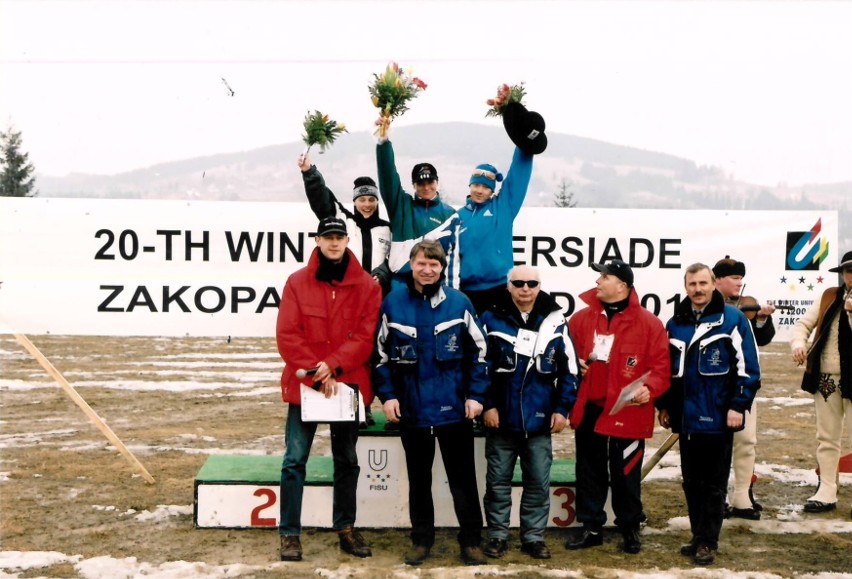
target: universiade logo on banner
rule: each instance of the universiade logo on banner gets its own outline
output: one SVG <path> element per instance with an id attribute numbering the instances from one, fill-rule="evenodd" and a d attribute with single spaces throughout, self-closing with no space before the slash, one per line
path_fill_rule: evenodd
<path id="1" fill-rule="evenodd" d="M 788 271 L 819 270 L 821 263 L 828 257 L 829 249 L 829 242 L 822 234 L 822 220 L 818 219 L 809 232 L 787 232 L 785 270 Z"/>
<path id="2" fill-rule="evenodd" d="M 831 277 L 820 273 L 821 264 L 829 257 L 830 244 L 826 233 L 822 229 L 822 218 L 818 218 L 810 231 L 788 231 L 786 237 L 786 246 L 784 271 L 778 278 L 780 285 L 775 305 L 780 308 L 776 313 L 776 324 L 780 327 L 793 325 L 798 318 L 802 316 L 831 281 Z"/>

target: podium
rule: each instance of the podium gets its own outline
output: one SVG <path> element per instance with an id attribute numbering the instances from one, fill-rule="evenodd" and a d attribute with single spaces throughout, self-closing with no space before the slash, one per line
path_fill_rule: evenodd
<path id="1" fill-rule="evenodd" d="M 238 455 L 210 455 L 195 477 L 194 522 L 197 528 L 249 529 L 277 527 L 280 509 L 278 498 L 283 450 L 281 455 L 272 456 Z M 406 528 L 410 526 L 408 510 L 408 484 L 404 452 L 397 430 L 385 430 L 385 419 L 381 413 L 375 413 L 376 425 L 360 429 L 357 451 L 360 468 L 357 497 L 357 526 L 369 528 Z M 332 456 L 312 456 L 308 460 L 303 500 L 302 523 L 303 527 L 332 528 L 332 492 L 333 470 Z M 556 459 L 551 470 L 550 516 L 547 524 L 551 527 L 569 527 L 577 524 L 574 510 L 575 496 L 575 472 L 573 459 Z M 433 491 L 436 527 L 456 527 L 457 523 L 438 445 L 433 470 Z M 474 448 L 478 486 L 481 500 L 485 490 L 485 440 L 483 432 L 475 432 Z M 517 527 L 519 523 L 518 513 L 521 494 L 521 471 L 517 463 L 513 479 L 511 525 Z"/>

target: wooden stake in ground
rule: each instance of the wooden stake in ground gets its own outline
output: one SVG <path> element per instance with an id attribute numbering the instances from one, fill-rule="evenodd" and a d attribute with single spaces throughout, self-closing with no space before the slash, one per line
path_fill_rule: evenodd
<path id="1" fill-rule="evenodd" d="M 71 399 L 76 403 L 103 434 L 141 474 L 148 483 L 152 484 L 156 481 L 145 468 L 108 426 L 50 362 L 27 337 L 21 334 L 13 334 L 16 339 L 40 364 L 54 379 Z"/>
<path id="2" fill-rule="evenodd" d="M 641 479 L 644 479 L 647 475 L 660 461 L 678 440 L 680 436 L 676 433 L 671 433 L 654 455 L 648 459 L 648 461 L 642 466 L 641 473 Z"/>

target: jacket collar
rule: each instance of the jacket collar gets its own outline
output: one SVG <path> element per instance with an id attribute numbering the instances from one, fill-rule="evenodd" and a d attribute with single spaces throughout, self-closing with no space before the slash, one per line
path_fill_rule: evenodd
<path id="1" fill-rule="evenodd" d="M 597 297 L 597 288 L 592 288 L 580 294 L 581 300 L 587 304 L 590 308 L 599 313 L 602 313 L 604 309 L 603 303 Z M 619 312 L 623 315 L 631 314 L 634 309 L 641 306 L 635 286 L 630 292 L 628 307 L 623 312 Z"/>
<path id="2" fill-rule="evenodd" d="M 480 209 L 485 207 L 491 204 L 497 194 L 493 194 L 490 198 L 480 203 L 475 202 L 471 197 L 467 197 L 465 204 L 465 208 L 471 211 Z"/>
<path id="3" fill-rule="evenodd" d="M 444 278 L 443 273 L 438 283 L 426 287 L 424 292 L 417 291 L 414 285 L 413 273 L 411 270 L 402 273 L 402 278 L 406 285 L 409 293 L 413 298 L 421 300 L 428 299 L 433 309 L 446 299 L 446 294 L 444 290 Z"/>
<path id="4" fill-rule="evenodd" d="M 699 322 L 715 322 L 721 320 L 724 312 L 725 305 L 723 296 L 719 291 L 714 289 L 710 303 L 704 308 Z M 680 303 L 677 308 L 674 316 L 676 323 L 693 323 L 694 319 L 692 303 L 687 296 Z"/>
<path id="5" fill-rule="evenodd" d="M 444 204 L 440 196 L 440 193 L 436 193 L 436 195 L 433 199 L 429 200 L 424 199 L 420 197 L 415 193 L 413 197 L 415 204 L 419 205 L 425 208 L 428 208 Z"/>
<path id="6" fill-rule="evenodd" d="M 356 282 L 355 277 L 361 268 L 357 259 L 347 246 L 346 251 L 348 258 L 348 262 L 343 280 L 337 285 L 348 285 Z M 315 278 L 320 265 L 319 248 L 315 247 L 310 256 L 306 267 L 311 277 Z"/>
<path id="7" fill-rule="evenodd" d="M 538 320 L 546 318 L 550 313 L 561 310 L 561 308 L 553 297 L 546 292 L 540 291 L 538 295 L 528 318 L 529 322 L 525 324 L 521 315 L 511 298 L 510 292 L 505 290 L 493 307 L 492 311 L 498 316 L 511 319 L 520 327 L 528 326 L 533 327 L 538 325 Z"/>

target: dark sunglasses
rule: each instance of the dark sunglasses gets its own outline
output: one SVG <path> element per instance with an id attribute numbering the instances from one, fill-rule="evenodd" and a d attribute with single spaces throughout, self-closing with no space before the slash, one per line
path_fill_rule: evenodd
<path id="1" fill-rule="evenodd" d="M 538 280 L 510 280 L 510 282 L 513 286 L 517 288 L 521 288 L 525 285 L 532 289 L 538 287 L 540 283 Z"/>

